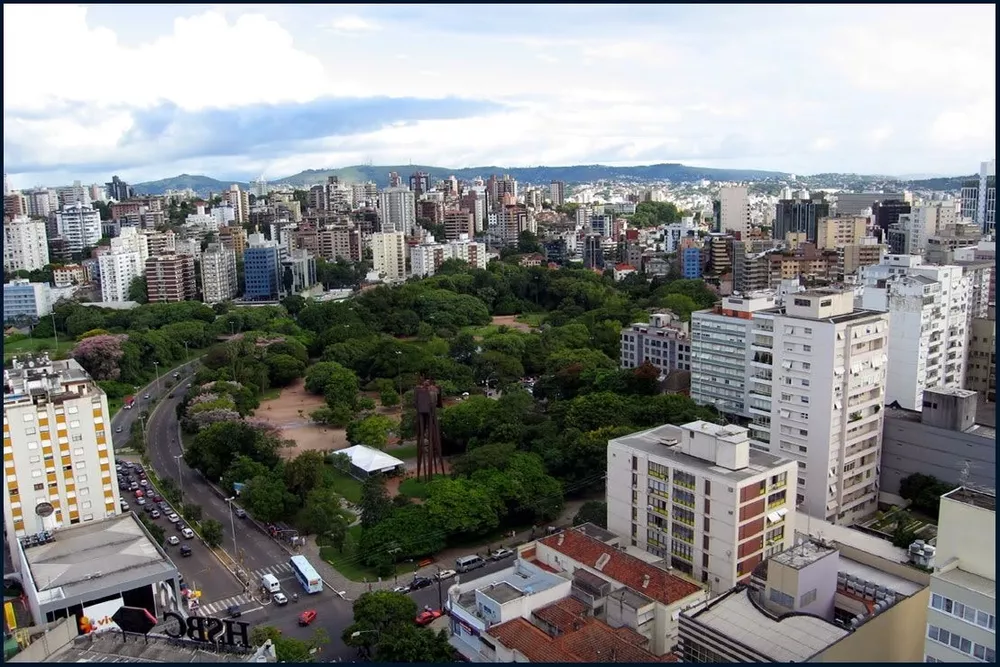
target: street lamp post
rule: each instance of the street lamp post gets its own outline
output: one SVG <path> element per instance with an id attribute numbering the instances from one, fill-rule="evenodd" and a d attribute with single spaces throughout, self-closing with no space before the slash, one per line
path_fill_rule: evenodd
<path id="1" fill-rule="evenodd" d="M 231 524 L 231 529 L 233 537 L 233 546 L 234 550 L 233 557 L 238 560 L 239 554 L 237 546 L 237 538 L 235 529 L 235 525 L 233 507 L 234 496 L 226 499 L 227 504 L 229 505 Z"/>
<path id="2" fill-rule="evenodd" d="M 155 361 L 153 362 L 156 373 L 156 391 L 160 391 L 160 378 L 158 370 L 159 362 Z"/>
<path id="3" fill-rule="evenodd" d="M 402 398 L 403 398 L 402 391 L 401 362 L 401 350 L 396 350 L 397 362 L 397 382 L 398 386 L 399 406 L 400 413 L 402 414 L 403 409 Z"/>
<path id="4" fill-rule="evenodd" d="M 174 458 L 177 462 L 178 482 L 178 486 L 181 498 L 183 501 L 183 481 L 182 474 L 181 461 L 184 455 L 175 455 Z"/>
<path id="5" fill-rule="evenodd" d="M 437 573 L 438 595 L 438 609 L 443 610 L 443 586 L 441 576 L 441 567 L 437 564 Z"/>

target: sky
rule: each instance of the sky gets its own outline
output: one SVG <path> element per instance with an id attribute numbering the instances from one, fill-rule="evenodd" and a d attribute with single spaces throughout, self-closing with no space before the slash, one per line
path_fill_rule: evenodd
<path id="1" fill-rule="evenodd" d="M 361 165 L 419 164 L 446 167 L 680 163 L 704 167 L 765 169 L 797 173 L 970 174 L 995 154 L 995 5 L 499 5 L 4 5 L 4 166 L 13 187 L 108 181 L 113 173 L 132 183 L 189 173 L 224 179 L 279 178 L 305 170 Z"/>

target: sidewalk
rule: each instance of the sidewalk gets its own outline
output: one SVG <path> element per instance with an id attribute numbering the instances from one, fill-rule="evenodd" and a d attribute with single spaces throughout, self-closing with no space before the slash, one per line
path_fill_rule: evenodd
<path id="1" fill-rule="evenodd" d="M 586 500 L 574 500 L 568 502 L 558 518 L 544 526 L 537 527 L 533 535 L 530 529 L 516 533 L 500 541 L 476 547 L 448 548 L 437 554 L 434 563 L 405 576 L 406 581 L 417 575 L 429 578 L 436 574 L 439 566 L 443 569 L 453 569 L 454 560 L 459 557 L 476 553 L 485 557 L 493 550 L 503 547 L 513 548 L 543 536 L 547 526 L 569 527 L 575 515 Z M 327 586 L 338 593 L 343 592 L 343 598 L 348 601 L 352 601 L 368 590 L 391 590 L 396 586 L 402 584 L 404 577 L 400 576 L 400 584 L 395 583 L 392 577 L 378 581 L 368 583 L 351 581 L 320 557 L 320 551 L 314 536 L 310 536 L 298 552 L 305 556 L 315 568 Z"/>

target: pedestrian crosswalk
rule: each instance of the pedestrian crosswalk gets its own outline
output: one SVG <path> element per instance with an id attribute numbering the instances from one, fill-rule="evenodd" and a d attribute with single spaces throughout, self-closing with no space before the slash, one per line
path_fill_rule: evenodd
<path id="1" fill-rule="evenodd" d="M 202 615 L 210 615 L 217 614 L 237 605 L 245 610 L 249 607 L 257 607 L 261 604 L 260 600 L 255 598 L 253 593 L 259 587 L 261 578 L 266 574 L 270 574 L 281 580 L 287 579 L 292 577 L 291 573 L 292 569 L 290 564 L 285 562 L 251 571 L 249 588 L 248 592 L 225 599 L 200 605 L 198 612 Z"/>
<path id="2" fill-rule="evenodd" d="M 286 562 L 255 570 L 251 572 L 253 582 L 259 582 L 260 577 L 266 574 L 270 574 L 280 578 L 280 575 L 287 573 L 291 573 L 292 568 L 289 563 Z"/>
<path id="3" fill-rule="evenodd" d="M 253 606 L 259 606 L 251 594 L 242 594 L 215 602 L 201 605 L 197 610 L 203 615 L 213 615 L 225 611 L 234 606 L 239 606 L 242 608 Z"/>

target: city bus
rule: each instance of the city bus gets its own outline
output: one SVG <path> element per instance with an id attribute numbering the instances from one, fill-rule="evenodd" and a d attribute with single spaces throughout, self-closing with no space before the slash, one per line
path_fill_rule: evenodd
<path id="1" fill-rule="evenodd" d="M 300 555 L 294 555 L 289 561 L 292 571 L 299 583 L 308 594 L 320 593 L 323 589 L 323 582 L 319 575 L 304 556 Z"/>

